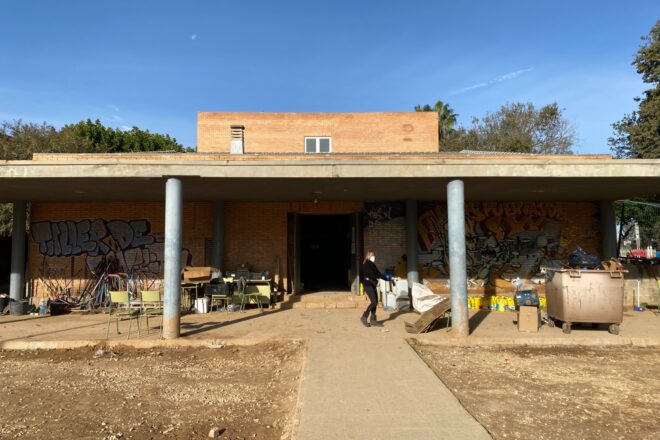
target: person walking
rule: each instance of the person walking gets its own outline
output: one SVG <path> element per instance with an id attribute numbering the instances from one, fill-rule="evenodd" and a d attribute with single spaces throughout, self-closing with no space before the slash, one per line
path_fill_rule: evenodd
<path id="1" fill-rule="evenodd" d="M 365 327 L 372 327 L 370 326 L 382 327 L 382 323 L 377 322 L 376 311 L 378 303 L 378 299 L 376 291 L 376 287 L 379 279 L 385 279 L 385 277 L 379 270 L 375 263 L 375 255 L 374 251 L 370 250 L 367 253 L 363 263 L 362 272 L 362 283 L 364 287 L 364 290 L 370 301 L 369 305 L 361 317 L 361 321 Z M 370 316 L 369 321 L 366 319 Z"/>

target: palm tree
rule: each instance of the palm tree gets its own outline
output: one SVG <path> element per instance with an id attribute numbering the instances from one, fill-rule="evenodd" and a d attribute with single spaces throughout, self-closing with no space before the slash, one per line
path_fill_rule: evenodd
<path id="1" fill-rule="evenodd" d="M 441 142 L 446 139 L 453 129 L 457 122 L 458 114 L 447 104 L 441 101 L 437 101 L 433 107 L 427 104 L 423 106 L 417 105 L 414 108 L 416 112 L 436 112 L 438 115 L 438 131 L 439 141 Z"/>

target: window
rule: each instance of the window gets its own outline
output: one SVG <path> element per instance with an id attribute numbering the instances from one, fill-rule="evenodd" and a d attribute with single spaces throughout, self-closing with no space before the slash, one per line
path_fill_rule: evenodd
<path id="1" fill-rule="evenodd" d="M 305 137 L 305 153 L 331 153 L 331 137 Z"/>

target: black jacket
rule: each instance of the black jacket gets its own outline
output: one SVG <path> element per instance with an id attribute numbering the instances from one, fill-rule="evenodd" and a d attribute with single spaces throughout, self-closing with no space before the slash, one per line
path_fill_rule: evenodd
<path id="1" fill-rule="evenodd" d="M 375 286 L 379 279 L 385 279 L 385 276 L 380 272 L 375 263 L 370 260 L 366 260 L 363 264 L 362 269 L 362 280 L 363 284 L 367 282 Z"/>

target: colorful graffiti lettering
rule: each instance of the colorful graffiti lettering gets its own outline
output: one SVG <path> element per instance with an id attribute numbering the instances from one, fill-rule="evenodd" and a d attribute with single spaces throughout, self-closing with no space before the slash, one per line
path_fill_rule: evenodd
<path id="1" fill-rule="evenodd" d="M 544 261 L 561 257 L 562 250 L 560 244 L 561 223 L 569 217 L 561 204 L 549 203 L 517 202 L 474 202 L 466 204 L 466 238 L 468 271 L 471 278 L 489 282 L 495 277 L 510 279 L 517 277 L 529 278 L 535 274 Z M 422 256 L 429 266 L 446 275 L 448 271 L 446 204 L 429 204 L 421 210 L 418 222 L 418 238 Z"/>
<path id="2" fill-rule="evenodd" d="M 552 260 L 561 260 L 565 258 L 571 244 L 562 233 L 563 228 L 576 229 L 572 223 L 576 218 L 569 210 L 572 205 L 566 203 L 544 202 L 468 202 L 466 206 L 466 228 L 467 268 L 472 281 L 479 285 L 494 283 L 495 279 L 532 278 L 538 273 L 540 266 Z M 429 277 L 444 277 L 448 275 L 447 204 L 432 202 L 420 205 L 417 229 L 420 262 L 424 267 L 425 275 Z M 378 238 L 391 233 L 393 222 L 405 214 L 402 204 L 372 203 L 365 206 L 365 227 L 376 240 L 369 244 L 382 253 L 388 251 L 397 252 L 377 242 Z M 585 224 L 580 230 L 591 227 L 590 214 L 583 212 L 580 222 Z M 580 236 L 580 245 L 589 237 Z M 405 245 L 397 251 L 404 254 Z M 386 228 L 379 234 L 378 229 L 382 227 Z M 570 231 L 566 235 L 575 236 Z"/>

